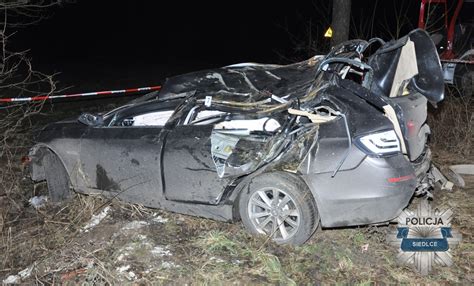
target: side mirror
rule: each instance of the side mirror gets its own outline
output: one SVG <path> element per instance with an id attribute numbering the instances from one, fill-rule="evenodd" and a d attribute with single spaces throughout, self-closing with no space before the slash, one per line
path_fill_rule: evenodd
<path id="1" fill-rule="evenodd" d="M 79 122 L 88 126 L 98 126 L 103 124 L 103 117 L 100 115 L 95 115 L 88 113 L 84 113 L 80 115 L 78 119 Z"/>

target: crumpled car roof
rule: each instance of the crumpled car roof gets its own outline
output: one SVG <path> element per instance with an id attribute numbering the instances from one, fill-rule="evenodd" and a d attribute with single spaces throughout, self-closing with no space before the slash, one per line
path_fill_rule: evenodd
<path id="1" fill-rule="evenodd" d="M 316 56 L 301 62 L 288 65 L 256 64 L 239 64 L 213 69 L 199 71 L 173 77 L 168 79 L 160 92 L 160 97 L 168 98 L 172 98 L 180 94 L 192 92 L 196 98 L 203 98 L 208 95 L 212 95 L 215 99 L 228 100 L 238 102 L 254 102 L 267 99 L 273 94 L 278 96 L 282 96 L 286 99 L 303 96 L 307 93 L 314 82 L 322 56 Z"/>

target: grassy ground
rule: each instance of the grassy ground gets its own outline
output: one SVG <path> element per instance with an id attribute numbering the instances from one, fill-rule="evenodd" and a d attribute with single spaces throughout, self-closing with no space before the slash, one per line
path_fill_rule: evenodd
<path id="1" fill-rule="evenodd" d="M 265 237 L 253 237 L 247 234 L 240 223 L 230 224 L 176 214 L 108 200 L 98 197 L 77 195 L 73 201 L 63 205 L 49 204 L 37 211 L 26 203 L 31 196 L 47 192 L 44 184 L 34 187 L 25 175 L 19 162 L 30 143 L 21 136 L 30 132 L 27 128 L 19 131 L 17 149 L 1 167 L 0 212 L 0 279 L 5 279 L 10 275 L 30 274 L 19 280 L 26 284 L 88 283 L 107 284 L 131 283 L 136 284 L 182 284 L 191 282 L 195 284 L 325 284 L 342 282 L 351 284 L 398 283 L 449 284 L 453 283 L 472 284 L 474 280 L 471 264 L 474 259 L 473 232 L 474 178 L 468 178 L 466 189 L 456 189 L 452 192 L 438 191 L 434 193 L 433 205 L 452 208 L 454 213 L 453 227 L 463 235 L 462 243 L 452 251 L 454 263 L 452 267 L 435 266 L 430 275 L 425 277 L 421 276 L 408 266 L 398 264 L 396 260 L 397 249 L 385 242 L 387 234 L 395 229 L 395 225 L 388 226 L 319 230 L 308 243 L 300 247 L 280 246 L 268 241 Z M 467 105 L 454 98 L 430 116 L 433 133 L 433 146 L 435 161 L 442 167 L 455 163 L 470 163 L 474 161 L 472 126 L 474 122 L 471 103 Z M 38 126 L 47 121 L 52 121 L 51 112 L 65 117 L 77 114 L 79 110 L 66 110 L 57 106 L 43 108 L 44 115 L 40 115 L 33 123 Z M 105 215 L 98 225 L 85 230 L 92 217 L 101 214 Z M 104 104 L 100 106 L 80 104 L 81 108 L 93 111 L 107 109 Z M 413 206 L 421 199 L 414 199 Z M 454 140 L 449 136 L 458 136 Z"/>

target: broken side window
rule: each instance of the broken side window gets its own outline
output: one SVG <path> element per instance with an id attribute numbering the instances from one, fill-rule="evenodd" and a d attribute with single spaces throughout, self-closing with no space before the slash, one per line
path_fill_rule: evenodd
<path id="1" fill-rule="evenodd" d="M 170 119 L 175 112 L 176 107 L 180 100 L 173 100 L 175 101 L 162 102 L 158 101 L 152 102 L 146 102 L 131 106 L 117 111 L 110 122 L 107 126 L 114 127 L 112 126 L 131 127 L 139 127 L 154 126 L 163 127 Z"/>
<path id="2" fill-rule="evenodd" d="M 254 171 L 268 155 L 272 148 L 271 139 L 283 125 L 277 119 L 270 117 L 253 118 L 250 114 L 235 114 L 213 109 L 208 107 L 197 105 L 190 110 L 184 122 L 185 125 L 213 125 L 213 130 L 210 137 L 211 145 L 211 153 L 216 169 L 217 174 L 221 178 L 231 176 L 240 176 Z"/>
<path id="3" fill-rule="evenodd" d="M 174 112 L 174 110 L 167 110 L 163 111 L 152 112 L 138 115 L 127 118 L 123 119 L 119 126 L 164 126 L 168 120 Z"/>

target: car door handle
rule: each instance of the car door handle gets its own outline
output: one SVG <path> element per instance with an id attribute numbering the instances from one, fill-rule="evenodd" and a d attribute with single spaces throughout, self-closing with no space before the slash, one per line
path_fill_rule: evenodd
<path id="1" fill-rule="evenodd" d="M 146 142 L 151 143 L 158 143 L 159 141 L 159 137 L 160 139 L 159 135 L 145 135 L 140 138 L 140 139 Z"/>

